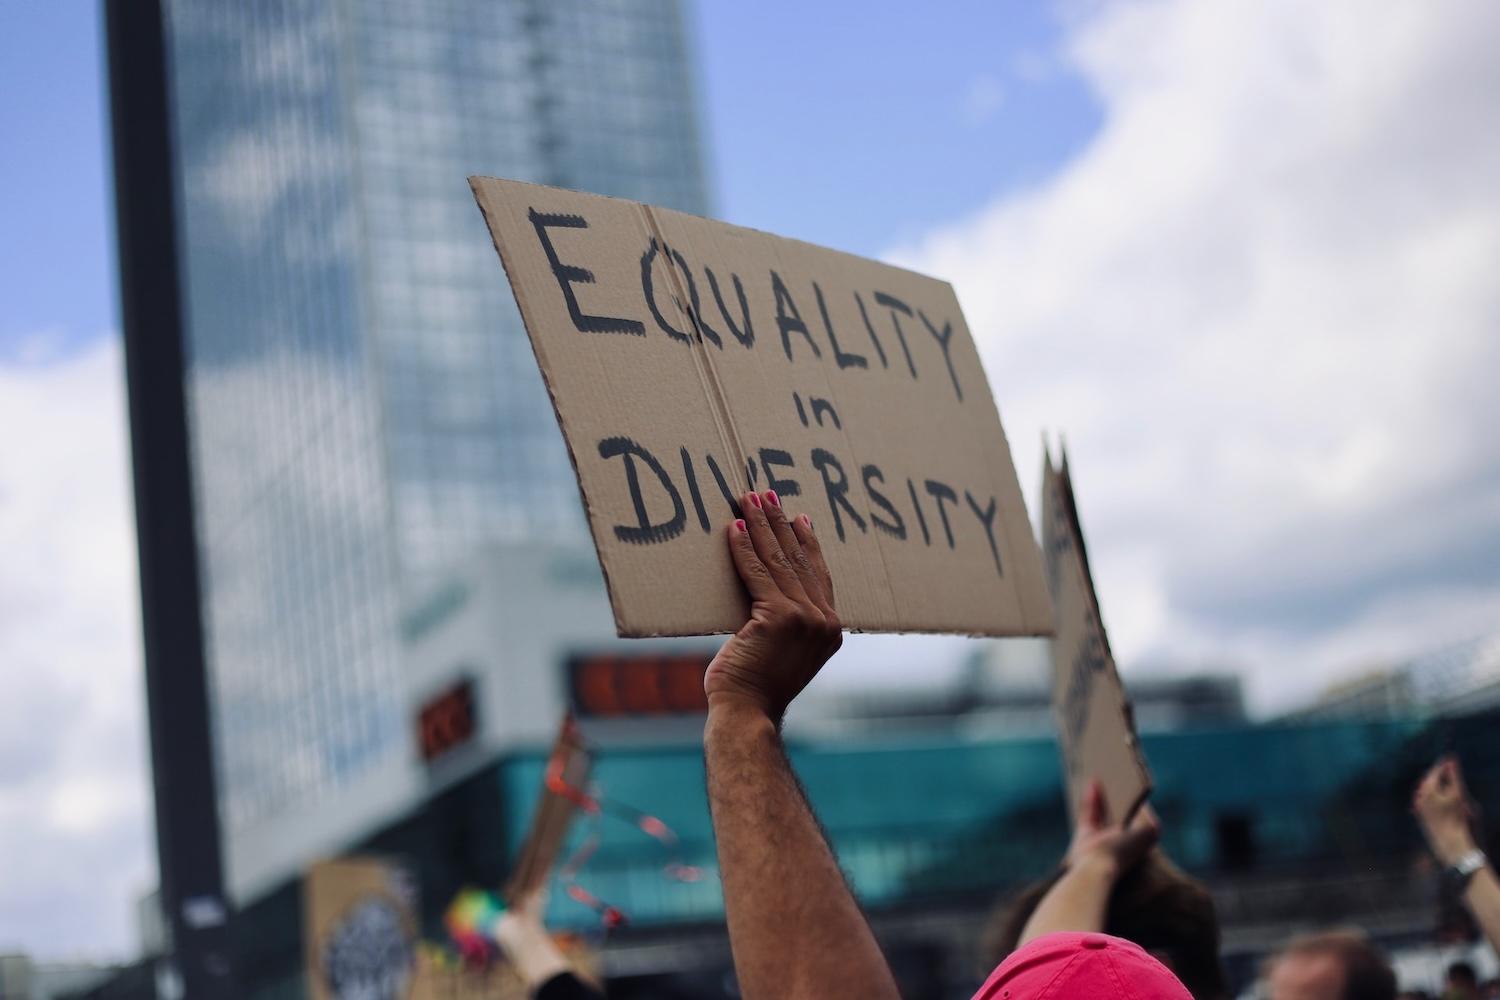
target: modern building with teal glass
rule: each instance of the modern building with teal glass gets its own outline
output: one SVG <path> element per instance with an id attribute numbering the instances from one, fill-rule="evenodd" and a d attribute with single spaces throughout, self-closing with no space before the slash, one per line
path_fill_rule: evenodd
<path id="1" fill-rule="evenodd" d="M 469 174 L 491 174 L 611 194 L 705 214 L 707 199 L 687 30 L 678 0 L 253 0 L 164 0 L 183 294 L 185 372 L 159 372 L 157 378 L 185 378 L 214 748 L 230 886 L 241 897 L 273 874 L 261 848 L 294 862 L 303 830 L 326 852 L 340 837 L 325 821 L 346 792 L 414 754 L 399 651 L 402 614 L 454 565 L 485 546 L 520 539 L 586 544 L 573 474 L 507 284 L 466 182 Z"/>

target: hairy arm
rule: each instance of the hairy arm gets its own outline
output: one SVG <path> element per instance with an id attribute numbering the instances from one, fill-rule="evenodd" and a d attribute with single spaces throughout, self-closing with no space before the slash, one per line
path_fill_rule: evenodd
<path id="1" fill-rule="evenodd" d="M 710 712 L 705 738 L 709 797 L 717 839 L 729 931 L 742 991 L 745 997 L 821 998 L 836 996 L 896 997 L 895 985 L 874 938 L 853 897 L 791 769 L 772 721 L 752 709 L 715 706 Z"/>
<path id="2" fill-rule="evenodd" d="M 710 706 L 705 733 L 705 755 L 709 801 L 717 845 L 729 935 L 742 995 L 749 1000 L 815 1000 L 844 996 L 898 998 L 895 982 L 790 766 L 779 735 L 781 714 L 839 646 L 842 630 L 834 610 L 831 578 L 808 518 L 787 519 L 774 492 L 741 497 L 745 519 L 729 526 L 728 539 L 733 560 L 751 598 L 751 618 L 717 655 L 704 680 Z"/>

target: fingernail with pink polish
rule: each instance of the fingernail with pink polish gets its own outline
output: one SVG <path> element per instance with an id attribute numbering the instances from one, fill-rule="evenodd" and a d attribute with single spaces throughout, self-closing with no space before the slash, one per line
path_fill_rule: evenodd
<path id="1" fill-rule="evenodd" d="M 774 490 L 768 490 L 765 494 L 766 500 L 774 507 L 780 507 L 779 497 Z"/>
<path id="2" fill-rule="evenodd" d="M 759 495 L 756 493 L 750 493 L 749 498 L 752 505 L 758 509 L 762 508 L 762 502 Z"/>
<path id="3" fill-rule="evenodd" d="M 737 519 L 734 523 L 736 530 L 742 533 L 746 531 L 746 522 L 741 519 Z"/>

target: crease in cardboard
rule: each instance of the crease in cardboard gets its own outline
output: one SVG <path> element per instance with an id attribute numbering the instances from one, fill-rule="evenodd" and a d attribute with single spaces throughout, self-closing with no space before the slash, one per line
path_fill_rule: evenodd
<path id="1" fill-rule="evenodd" d="M 648 233 L 660 248 L 673 286 L 674 301 L 679 304 L 679 313 L 685 313 L 692 332 L 689 346 L 702 390 L 724 450 L 733 460 L 737 479 L 748 491 L 748 455 L 739 436 L 738 429 L 730 413 L 720 376 L 704 344 L 700 329 L 701 318 L 693 311 L 692 300 L 684 284 L 675 259 L 671 255 L 670 246 L 661 227 L 654 208 L 647 205 L 639 205 Z"/>

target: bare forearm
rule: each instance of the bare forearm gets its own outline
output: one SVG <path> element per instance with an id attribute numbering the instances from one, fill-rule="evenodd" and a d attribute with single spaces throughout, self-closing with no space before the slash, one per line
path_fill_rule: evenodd
<path id="1" fill-rule="evenodd" d="M 1485 936 L 1495 950 L 1500 953 L 1500 882 L 1492 865 L 1488 864 L 1474 874 L 1464 894 L 1465 900 Z"/>
<path id="2" fill-rule="evenodd" d="M 1099 932 L 1104 930 L 1109 898 L 1114 882 L 1114 873 L 1106 864 L 1092 861 L 1069 869 L 1052 887 L 1038 905 L 1023 929 L 1018 947 L 1047 934 L 1057 932 Z"/>
<path id="3" fill-rule="evenodd" d="M 880 951 L 795 780 L 773 724 L 763 714 L 736 706 L 715 705 L 710 711 L 705 736 L 709 799 L 714 823 L 730 938 L 742 994 L 748 998 L 824 998 L 836 996 L 897 997 L 896 987 Z"/>

